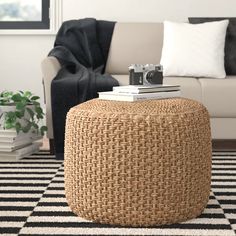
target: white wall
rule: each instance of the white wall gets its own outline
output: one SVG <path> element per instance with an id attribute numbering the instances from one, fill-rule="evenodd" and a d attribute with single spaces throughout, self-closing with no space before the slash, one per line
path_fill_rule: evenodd
<path id="1" fill-rule="evenodd" d="M 143 21 L 147 22 L 154 21 L 172 20 L 181 21 L 186 21 L 189 16 L 236 16 L 236 0 L 64 0 L 64 19 L 67 20 L 73 18 L 92 16 L 101 19 L 106 19 L 118 21 Z"/>
<path id="2" fill-rule="evenodd" d="M 54 38 L 53 36 L 14 36 L 0 35 L 0 91 L 5 90 L 28 90 L 33 92 L 41 97 L 41 101 L 43 104 L 43 93 L 41 73 L 40 68 L 40 64 L 43 58 L 47 55 L 53 44 Z"/>
<path id="3" fill-rule="evenodd" d="M 187 21 L 187 16 L 227 16 L 236 17 L 236 0 L 63 0 L 63 20 L 83 18 L 84 17 L 94 17 L 100 19 L 104 19 L 118 21 L 141 21 L 145 22 L 169 20 L 182 21 Z M 6 36 L 0 35 L 0 91 L 5 89 L 12 90 L 30 90 L 43 98 L 43 91 L 41 81 L 40 62 L 47 54 L 52 47 L 54 39 L 54 36 L 37 35 L 33 36 Z"/>

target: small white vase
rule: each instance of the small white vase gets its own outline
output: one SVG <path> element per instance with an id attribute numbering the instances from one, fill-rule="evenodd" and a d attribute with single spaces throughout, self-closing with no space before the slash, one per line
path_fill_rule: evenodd
<path id="1" fill-rule="evenodd" d="M 16 110 L 16 106 L 14 105 L 0 105 L 0 129 L 4 129 L 4 124 L 5 116 L 6 112 L 14 111 Z M 28 112 L 25 112 L 25 116 L 22 118 L 17 120 L 23 127 L 26 123 L 24 119 L 24 118 L 29 119 L 30 119 L 30 114 L 29 116 Z M 32 109 L 35 107 L 32 105 L 30 105 L 26 106 Z"/>

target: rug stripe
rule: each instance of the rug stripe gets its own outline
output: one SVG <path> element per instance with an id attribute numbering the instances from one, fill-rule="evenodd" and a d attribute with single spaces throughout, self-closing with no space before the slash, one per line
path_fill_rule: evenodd
<path id="1" fill-rule="evenodd" d="M 16 228 L 18 227 L 2 227 L 4 226 L 1 227 L 0 228 L 0 234 L 8 235 L 9 234 L 17 234 L 21 228 L 22 227 Z M 0 225 L 1 226 L 1 224 Z"/>
<path id="2" fill-rule="evenodd" d="M 61 228 L 79 228 L 83 227 L 92 228 L 114 228 L 114 227 L 115 226 L 109 225 L 96 223 L 90 222 L 41 222 L 28 222 L 23 226 L 32 228 L 36 227 L 37 228 L 46 228 L 50 227 Z M 231 226 L 227 224 L 228 222 L 221 224 L 217 224 L 217 222 L 214 224 L 210 224 L 204 223 L 206 224 L 196 223 L 197 224 L 189 223 L 181 224 L 169 225 L 153 227 L 147 227 L 150 228 L 163 228 L 161 229 L 170 228 L 192 229 L 208 229 L 206 230 L 213 229 L 225 229 L 230 230 Z M 120 226 L 116 226 L 115 228 L 123 228 L 125 227 Z"/>
<path id="3" fill-rule="evenodd" d="M 9 210 L 1 210 L 1 216 L 4 217 L 9 217 L 22 216 L 26 216 L 28 217 L 32 211 L 31 209 L 27 211 L 21 211 L 17 210 L 19 211 L 15 210 L 16 211 L 12 210 L 13 211 Z"/>
<path id="4" fill-rule="evenodd" d="M 106 235 L 114 235 L 112 234 L 119 235 L 156 235 L 154 236 L 161 235 L 179 235 L 184 236 L 188 235 L 197 236 L 201 235 L 204 236 L 208 235 L 217 236 L 235 236 L 235 234 L 233 230 L 213 230 L 210 232 L 206 230 L 201 230 L 201 229 L 197 231 L 194 229 L 190 229 L 186 230 L 182 229 L 170 229 L 167 231 L 163 229 L 123 229 L 111 228 L 108 230 L 105 228 L 58 228 L 54 227 L 50 228 L 50 233 L 47 228 L 42 228 L 38 227 L 40 228 L 24 228 L 20 231 L 20 235 L 25 234 L 32 234 L 49 235 L 59 234 L 64 235 L 97 235 L 101 234 Z"/>

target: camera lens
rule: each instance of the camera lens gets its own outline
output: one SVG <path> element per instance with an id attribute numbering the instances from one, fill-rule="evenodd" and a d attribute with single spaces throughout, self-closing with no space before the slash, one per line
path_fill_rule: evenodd
<path id="1" fill-rule="evenodd" d="M 154 70 L 150 70 L 152 71 L 147 72 L 146 77 L 147 78 L 145 78 L 148 83 L 153 84 L 162 84 L 163 80 L 162 73 L 159 72 Z"/>

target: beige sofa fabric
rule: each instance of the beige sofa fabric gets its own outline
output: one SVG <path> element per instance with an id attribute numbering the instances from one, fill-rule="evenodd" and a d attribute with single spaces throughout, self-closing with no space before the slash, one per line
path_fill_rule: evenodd
<path id="1" fill-rule="evenodd" d="M 148 63 L 159 64 L 161 56 L 162 47 L 163 39 L 163 23 L 117 23 L 115 26 L 111 43 L 107 64 L 106 68 L 106 72 L 112 74 L 128 74 L 128 70 L 127 65 L 134 64 L 146 64 Z"/>
<path id="2" fill-rule="evenodd" d="M 57 74 L 61 66 L 60 65 L 58 61 L 55 57 L 48 57 L 42 61 L 41 66 L 43 78 L 44 88 L 46 104 L 46 123 L 48 128 L 47 135 L 48 138 L 53 139 L 52 117 L 51 104 L 51 83 Z"/>
<path id="3" fill-rule="evenodd" d="M 199 101 L 200 102 L 202 102 L 202 99 L 201 86 L 199 82 L 196 78 L 190 77 L 166 77 L 163 79 L 163 83 L 166 84 L 180 85 L 181 87 L 181 96 L 184 97 Z"/>
<path id="4" fill-rule="evenodd" d="M 207 108 L 211 116 L 214 117 L 229 118 L 236 117 L 236 76 L 227 76 L 227 77 L 223 79 L 207 78 L 202 78 L 198 79 L 201 85 L 202 91 L 202 95 L 203 103 Z"/>
<path id="5" fill-rule="evenodd" d="M 236 118 L 211 118 L 210 120 L 211 126 L 212 138 L 215 139 L 236 139 Z"/>
<path id="6" fill-rule="evenodd" d="M 201 84 L 199 82 L 196 78 L 188 77 L 165 77 L 163 81 L 164 84 L 179 85 L 181 85 L 181 91 L 182 97 L 185 97 L 190 98 L 197 101 L 202 102 Z M 129 75 L 115 75 L 113 74 L 112 76 L 117 79 L 120 85 L 128 85 L 129 83 Z"/>
<path id="7" fill-rule="evenodd" d="M 112 74 L 113 77 L 118 81 L 120 86 L 130 85 L 129 84 L 129 75 L 128 74 L 124 75 L 122 75 Z"/>
<path id="8" fill-rule="evenodd" d="M 163 23 L 117 23 L 114 30 L 106 68 L 106 72 L 113 75 L 118 80 L 121 86 L 129 84 L 128 69 L 129 64 L 138 63 L 144 64 L 149 63 L 159 63 L 161 56 L 163 33 Z M 236 139 L 236 76 L 231 76 L 224 79 L 207 78 L 175 77 L 168 77 L 164 78 L 164 83 L 169 84 L 177 84 L 181 85 L 182 96 L 202 102 L 208 109 L 210 113 L 211 119 L 212 135 L 213 139 Z M 45 90 L 48 133 L 48 138 L 53 138 L 51 106 L 51 82 L 59 70 L 60 66 L 56 58 L 48 57 L 42 63 L 42 67 Z"/>

